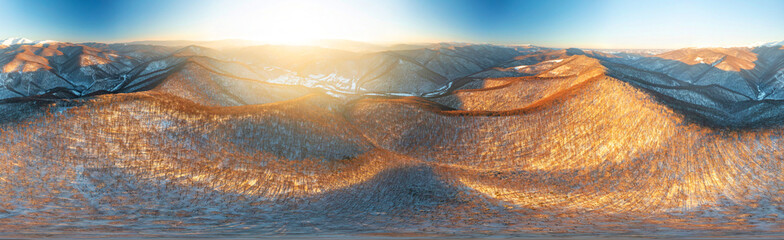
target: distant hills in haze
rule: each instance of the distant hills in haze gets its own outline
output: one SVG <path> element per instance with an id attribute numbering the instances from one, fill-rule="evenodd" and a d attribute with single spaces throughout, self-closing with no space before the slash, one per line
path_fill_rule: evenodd
<path id="1" fill-rule="evenodd" d="M 342 40 L 324 40 L 312 46 L 261 45 L 257 42 L 244 40 L 198 41 L 141 41 L 125 43 L 72 43 L 11 38 L 1 41 L 0 58 L 4 88 L 0 89 L 0 98 L 23 98 L 46 96 L 50 98 L 71 98 L 121 92 L 131 92 L 162 88 L 175 94 L 191 96 L 219 105 L 239 105 L 270 102 L 301 95 L 311 91 L 323 91 L 327 94 L 349 99 L 367 95 L 437 97 L 481 80 L 545 75 L 574 56 L 584 56 L 598 60 L 611 76 L 659 94 L 676 108 L 690 106 L 684 109 L 696 118 L 718 125 L 744 126 L 768 120 L 747 121 L 743 116 L 763 113 L 778 116 L 778 110 L 755 105 L 784 100 L 784 50 L 780 46 L 782 42 L 773 42 L 753 47 L 727 48 L 688 48 L 673 50 L 606 49 L 594 50 L 572 48 L 558 49 L 527 45 L 518 46 L 462 43 L 441 43 L 384 45 Z M 271 91 L 263 99 L 253 93 L 263 89 Z"/>

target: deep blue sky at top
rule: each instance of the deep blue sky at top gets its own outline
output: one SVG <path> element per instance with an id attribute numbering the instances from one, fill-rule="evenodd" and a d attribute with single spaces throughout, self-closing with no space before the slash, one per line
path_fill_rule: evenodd
<path id="1" fill-rule="evenodd" d="M 91 41 L 120 40 L 179 27 L 186 27 L 188 19 L 182 19 L 185 13 L 198 14 L 196 7 L 187 1 L 143 0 L 0 0 L 0 28 L 0 35 L 25 37 L 29 38 L 77 41 Z"/>
<path id="2" fill-rule="evenodd" d="M 784 1 L 770 0 L 733 1 L 727 0 L 656 0 L 549 0 L 545 1 L 509 0 L 397 0 L 390 1 L 366 0 L 296 0 L 282 1 L 260 0 L 61 0 L 0 0 L 0 38 L 19 36 L 35 39 L 48 39 L 68 41 L 120 41 L 150 39 L 176 39 L 209 40 L 237 38 L 283 43 L 305 39 L 337 38 L 379 42 L 454 41 L 510 44 L 525 43 L 557 47 L 618 48 L 667 48 L 716 45 L 740 45 L 784 39 Z"/>

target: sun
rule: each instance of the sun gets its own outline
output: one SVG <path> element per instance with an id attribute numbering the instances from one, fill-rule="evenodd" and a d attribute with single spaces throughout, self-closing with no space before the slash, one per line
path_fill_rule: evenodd
<path id="1" fill-rule="evenodd" d="M 356 9 L 355 5 L 342 2 L 302 1 L 279 1 L 275 2 L 255 1 L 248 1 L 229 8 L 223 6 L 218 8 L 223 8 L 218 19 L 208 31 L 216 38 L 223 38 L 227 36 L 275 44 L 302 45 L 312 43 L 317 40 L 326 39 L 372 40 L 372 36 L 379 32 L 377 20 L 365 13 Z"/>

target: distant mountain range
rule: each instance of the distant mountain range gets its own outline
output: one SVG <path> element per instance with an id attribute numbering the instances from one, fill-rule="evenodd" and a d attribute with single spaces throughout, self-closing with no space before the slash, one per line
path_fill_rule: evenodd
<path id="1" fill-rule="evenodd" d="M 181 96 L 196 97 L 213 105 L 244 105 L 279 101 L 318 91 L 348 100 L 371 95 L 437 97 L 482 80 L 546 75 L 574 56 L 585 56 L 598 60 L 607 71 L 607 75 L 630 83 L 659 95 L 674 108 L 688 112 L 696 119 L 723 126 L 743 126 L 761 124 L 780 118 L 777 101 L 784 101 L 784 50 L 780 47 L 782 42 L 764 44 L 751 48 L 688 48 L 668 51 L 654 50 L 605 50 L 557 49 L 534 46 L 506 46 L 482 44 L 454 43 L 385 46 L 338 40 L 323 41 L 322 45 L 335 47 L 257 45 L 253 41 L 229 40 L 204 42 L 190 41 L 148 41 L 110 44 L 94 43 L 71 43 L 10 38 L 2 41 L 4 48 L 0 50 L 1 79 L 4 88 L 0 89 L 0 97 L 7 100 L 30 98 L 75 98 L 102 94 L 157 89 Z M 768 116 L 757 120 L 753 116 Z"/>

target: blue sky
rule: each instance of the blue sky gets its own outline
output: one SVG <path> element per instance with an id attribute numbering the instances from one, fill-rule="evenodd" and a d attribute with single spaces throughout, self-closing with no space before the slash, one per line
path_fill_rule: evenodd
<path id="1" fill-rule="evenodd" d="M 150 39 L 160 40 L 173 39 L 209 40 L 238 38 L 277 43 L 301 43 L 317 39 L 344 39 L 375 42 L 397 42 L 450 41 L 514 44 L 526 43 L 556 47 L 608 48 L 672 48 L 697 46 L 742 45 L 760 42 L 784 40 L 784 1 L 768 0 L 730 1 L 726 0 L 710 1 L 663 0 L 659 1 L 606 0 L 602 1 L 560 0 L 534 1 L 484 0 L 375 1 L 369 0 L 318 1 L 296 0 L 281 1 L 261 0 L 80 0 L 0 0 L 0 38 L 19 36 L 40 40 L 45 39 L 80 42 L 87 41 L 111 42 Z"/>

